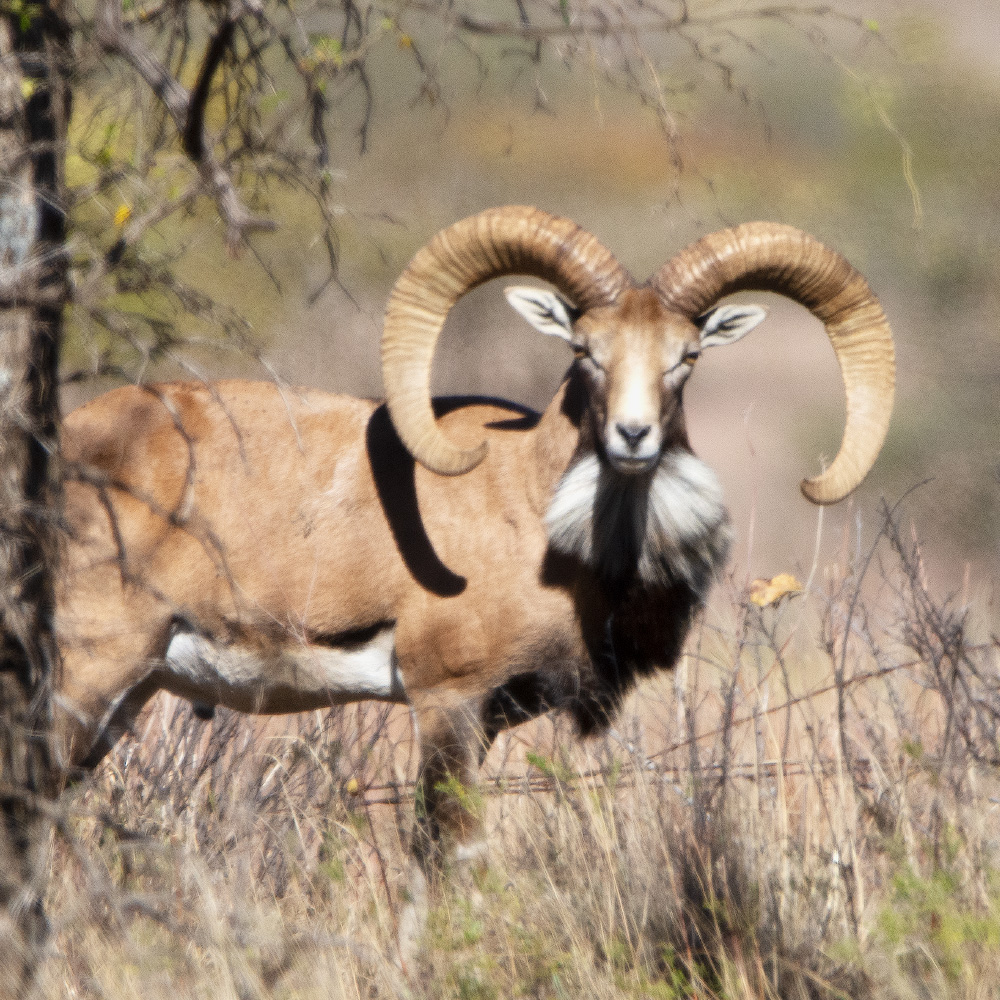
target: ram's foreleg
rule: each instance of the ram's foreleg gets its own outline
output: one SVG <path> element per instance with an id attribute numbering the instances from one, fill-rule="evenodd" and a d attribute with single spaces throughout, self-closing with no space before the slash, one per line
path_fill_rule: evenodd
<path id="1" fill-rule="evenodd" d="M 481 855 L 485 848 L 481 797 L 478 784 L 479 767 L 488 748 L 478 712 L 464 704 L 451 708 L 429 705 L 416 710 L 420 742 L 420 770 L 417 789 L 417 817 L 412 848 L 415 856 L 428 873 L 447 872 L 451 866 L 469 861 Z"/>
<path id="2" fill-rule="evenodd" d="M 420 745 L 420 768 L 416 796 L 416 819 L 411 847 L 413 862 L 410 866 L 406 903 L 401 912 L 399 926 L 400 956 L 405 969 L 415 955 L 426 923 L 430 891 L 444 878 L 469 879 L 474 864 L 485 856 L 485 842 L 482 799 L 478 783 L 478 770 L 488 748 L 488 741 L 482 727 L 480 705 L 464 702 L 448 702 L 434 694 L 413 699 Z"/>

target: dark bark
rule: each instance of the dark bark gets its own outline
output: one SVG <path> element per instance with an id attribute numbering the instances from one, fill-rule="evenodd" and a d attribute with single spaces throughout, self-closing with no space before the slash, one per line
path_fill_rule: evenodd
<path id="1" fill-rule="evenodd" d="M 58 492 L 53 459 L 57 442 L 57 368 L 62 310 L 67 297 L 62 159 L 66 134 L 67 94 L 62 71 L 65 34 L 56 4 L 37 3 L 0 16 L 0 971 L 0 997 L 28 995 L 34 991 L 36 969 L 47 931 L 43 908 L 50 813 L 48 801 L 57 786 L 49 743 L 50 695 L 57 656 L 53 632 L 53 618 Z"/>

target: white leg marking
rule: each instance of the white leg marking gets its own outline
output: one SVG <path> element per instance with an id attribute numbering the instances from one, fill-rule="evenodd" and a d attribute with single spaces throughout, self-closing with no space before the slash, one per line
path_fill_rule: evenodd
<path id="1" fill-rule="evenodd" d="M 336 703 L 367 699 L 404 700 L 405 693 L 395 654 L 393 628 L 385 628 L 367 643 L 340 647 L 331 647 L 301 643 L 257 649 L 246 645 L 227 645 L 190 632 L 177 633 L 170 642 L 165 657 L 166 667 L 180 678 L 215 694 L 229 689 L 240 692 L 252 691 L 266 702 L 270 690 L 296 691 L 305 699 Z"/>
<path id="2" fill-rule="evenodd" d="M 455 847 L 454 854 L 455 861 L 464 862 L 472 861 L 485 856 L 488 851 L 488 846 L 486 840 L 482 839 L 468 844 L 459 844 Z"/>

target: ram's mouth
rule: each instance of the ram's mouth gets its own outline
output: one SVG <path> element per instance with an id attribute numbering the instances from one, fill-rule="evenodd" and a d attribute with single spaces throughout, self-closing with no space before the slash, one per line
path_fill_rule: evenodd
<path id="1" fill-rule="evenodd" d="M 606 449 L 607 459 L 616 472 L 628 476 L 636 476 L 653 471 L 657 465 L 660 457 L 659 453 L 648 456 L 637 456 L 631 455 L 627 456 L 617 455 Z"/>

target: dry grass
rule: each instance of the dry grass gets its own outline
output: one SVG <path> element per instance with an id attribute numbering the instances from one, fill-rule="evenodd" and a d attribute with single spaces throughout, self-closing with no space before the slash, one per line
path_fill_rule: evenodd
<path id="1" fill-rule="evenodd" d="M 55 947 L 44 972 L 48 995 L 79 997 L 508 997 L 849 997 L 936 998 L 993 996 L 1000 977 L 1000 842 L 996 826 L 1000 653 L 996 638 L 977 637 L 970 610 L 930 594 L 918 548 L 890 518 L 876 547 L 828 570 L 810 597 L 759 610 L 730 587 L 717 594 L 678 671 L 643 689 L 605 740 L 580 745 L 559 718 L 504 735 L 488 757 L 481 793 L 491 848 L 488 863 L 472 875 L 451 872 L 439 888 L 419 964 L 405 980 L 394 965 L 396 922 L 404 893 L 414 765 L 408 715 L 400 710 L 351 709 L 284 720 L 252 720 L 219 710 L 213 723 L 198 722 L 184 704 L 158 701 L 139 740 L 123 742 L 90 785 L 71 795 L 64 832 L 55 841 L 51 899 Z"/>

